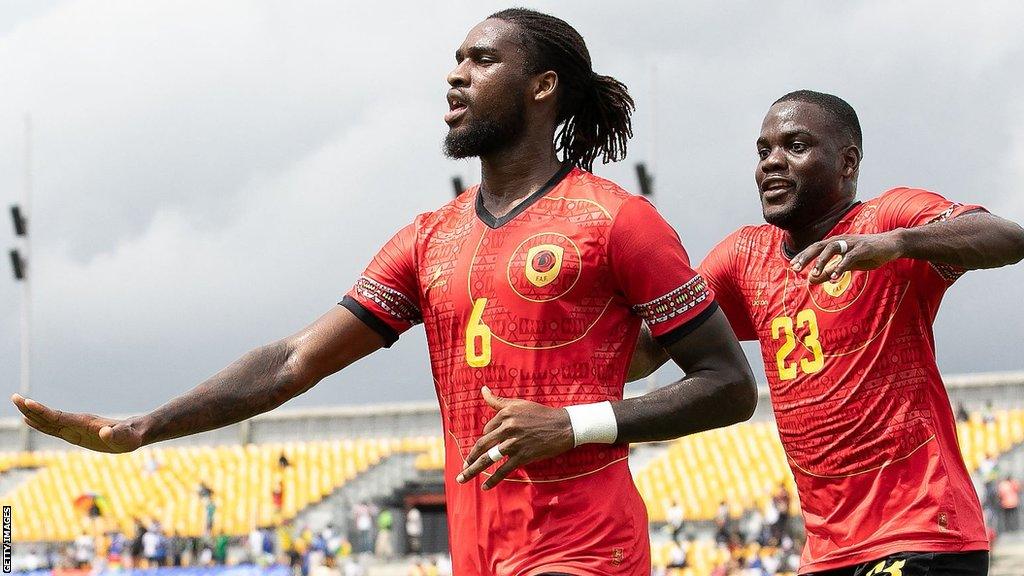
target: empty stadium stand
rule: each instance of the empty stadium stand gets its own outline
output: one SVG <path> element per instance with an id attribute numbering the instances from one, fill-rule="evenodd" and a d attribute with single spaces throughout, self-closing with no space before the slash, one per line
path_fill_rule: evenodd
<path id="1" fill-rule="evenodd" d="M 131 534 L 134 518 L 159 520 L 168 534 L 201 535 L 205 524 L 205 503 L 197 491 L 201 481 L 211 488 L 216 509 L 213 531 L 242 536 L 254 526 L 293 518 L 349 485 L 352 498 L 373 497 L 372 487 L 352 480 L 399 454 L 406 469 L 434 475 L 443 467 L 444 453 L 437 407 L 429 404 L 284 411 L 191 439 L 181 439 L 123 455 L 104 455 L 71 448 L 57 440 L 34 434 L 35 451 L 14 451 L 21 430 L 15 421 L 0 424 L 0 503 L 13 505 L 19 513 L 17 541 L 68 541 L 84 530 L 118 529 Z M 746 509 L 762 506 L 781 483 L 793 492 L 793 484 L 770 415 L 767 398 L 763 396 L 755 421 L 650 447 L 634 475 L 655 524 L 663 522 L 669 501 L 679 501 L 688 520 L 710 520 L 721 501 L 730 502 L 735 516 Z M 973 415 L 957 426 L 964 459 L 973 470 L 986 456 L 999 456 L 1024 443 L 1024 375 L 979 375 L 949 379 L 948 385 L 953 403 L 964 403 Z M 91 520 L 74 501 L 91 492 L 105 500 L 102 520 Z M 717 551 L 695 544 L 693 574 L 703 574 L 699 562 L 715 563 Z M 279 482 L 283 489 L 280 510 L 274 503 L 273 492 Z M 983 414 L 983 408 L 990 399 L 1001 409 Z M 277 464 L 282 453 L 290 463 L 286 468 Z M 669 553 L 658 543 L 654 557 Z"/>

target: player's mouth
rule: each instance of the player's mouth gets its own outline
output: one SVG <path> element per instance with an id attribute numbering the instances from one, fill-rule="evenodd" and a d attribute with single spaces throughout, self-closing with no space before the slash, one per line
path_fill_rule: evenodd
<path id="1" fill-rule="evenodd" d="M 452 90 L 448 94 L 447 98 L 449 106 L 449 111 L 444 116 L 444 121 L 450 126 L 457 122 L 465 113 L 468 108 L 466 101 L 457 91 Z"/>
<path id="2" fill-rule="evenodd" d="M 771 176 L 764 179 L 760 185 L 762 196 L 765 200 L 771 201 L 780 200 L 795 189 L 795 182 L 786 178 L 779 176 Z"/>

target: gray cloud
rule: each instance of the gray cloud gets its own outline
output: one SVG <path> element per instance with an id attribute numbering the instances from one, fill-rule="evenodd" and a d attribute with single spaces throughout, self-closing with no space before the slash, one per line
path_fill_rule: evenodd
<path id="1" fill-rule="evenodd" d="M 333 306 L 382 242 L 417 213 L 437 207 L 451 197 L 447 178 L 455 172 L 474 182 L 477 169 L 471 162 L 450 163 L 439 155 L 445 82 L 454 49 L 475 22 L 503 5 L 479 2 L 348 5 L 332 2 L 147 2 L 80 0 L 46 4 L 17 3 L 0 14 L 0 200 L 17 201 L 21 167 L 21 112 L 31 110 L 36 124 L 35 258 L 36 278 L 35 396 L 77 411 L 142 412 L 199 381 L 249 348 L 292 332 Z M 788 90 L 807 87 L 839 93 L 856 106 L 864 126 L 866 155 L 861 174 L 861 196 L 868 197 L 896 185 L 925 186 L 958 200 L 982 203 L 1005 216 L 1024 221 L 1024 202 L 1015 188 L 1024 178 L 1024 111 L 1020 65 L 1024 42 L 1014 30 L 1024 8 L 1014 3 L 959 4 L 865 2 L 838 6 L 809 3 L 651 3 L 538 2 L 576 25 L 588 40 L 597 69 L 627 82 L 639 103 L 630 159 L 651 161 L 656 170 L 659 207 L 680 232 L 695 262 L 732 228 L 761 219 L 752 180 L 754 138 L 767 105 Z M 936 326 L 939 367 L 950 372 L 1017 369 L 1024 322 L 1020 298 L 1024 267 L 971 273 L 950 290 Z M 422 330 L 412 330 L 394 349 L 368 358 L 294 401 L 294 406 L 432 398 Z M 0 378 L 13 392 L 18 378 L 18 291 L 5 264 L 0 287 Z M 633 188 L 631 164 L 598 168 L 598 172 Z M 0 231 L 3 246 L 15 244 L 5 223 Z M 13 408 L 0 403 L 0 415 L 13 415 Z"/>

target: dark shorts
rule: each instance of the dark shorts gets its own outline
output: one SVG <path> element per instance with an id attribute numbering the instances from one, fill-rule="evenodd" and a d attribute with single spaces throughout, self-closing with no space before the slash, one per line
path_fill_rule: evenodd
<path id="1" fill-rule="evenodd" d="M 892 554 L 883 558 L 851 566 L 833 570 L 807 573 L 803 576 L 988 576 L 989 554 L 986 550 L 957 553 L 929 553 L 909 552 Z"/>

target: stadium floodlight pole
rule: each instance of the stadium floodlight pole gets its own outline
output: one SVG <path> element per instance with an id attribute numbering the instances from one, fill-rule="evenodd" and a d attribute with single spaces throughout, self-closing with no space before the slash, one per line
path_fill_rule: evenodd
<path id="1" fill-rule="evenodd" d="M 464 190 L 462 177 L 457 175 L 452 177 L 451 181 L 453 186 L 454 197 L 458 197 Z"/>
<path id="2" fill-rule="evenodd" d="M 23 240 L 21 250 L 11 250 L 10 257 L 16 281 L 22 282 L 21 323 L 20 392 L 25 398 L 30 395 L 31 333 L 31 245 L 28 227 L 31 213 L 31 197 L 32 183 L 31 116 L 25 114 L 25 158 L 22 205 L 11 206 L 11 214 L 15 235 Z M 28 426 L 24 425 L 22 433 L 22 444 L 25 451 L 32 450 L 32 436 Z"/>
<path id="3" fill-rule="evenodd" d="M 639 161 L 635 167 L 641 194 L 649 199 L 653 202 L 654 191 L 652 174 L 649 172 L 645 163 Z"/>

